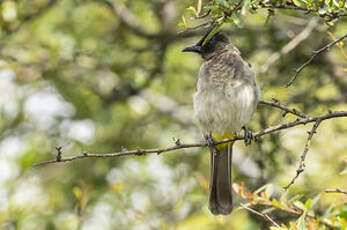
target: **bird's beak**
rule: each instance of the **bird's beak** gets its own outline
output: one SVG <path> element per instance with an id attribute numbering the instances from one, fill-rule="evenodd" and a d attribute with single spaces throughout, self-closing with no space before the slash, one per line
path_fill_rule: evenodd
<path id="1" fill-rule="evenodd" d="M 202 49 L 202 45 L 205 40 L 211 32 L 217 25 L 215 24 L 211 26 L 205 34 L 200 40 L 199 42 L 194 45 L 189 46 L 183 49 L 182 48 L 182 52 L 194 52 L 201 53 Z"/>
<path id="2" fill-rule="evenodd" d="M 200 53 L 201 51 L 201 46 L 197 45 L 190 45 L 192 46 L 188 46 L 183 49 L 182 48 L 182 52 L 193 52 Z"/>

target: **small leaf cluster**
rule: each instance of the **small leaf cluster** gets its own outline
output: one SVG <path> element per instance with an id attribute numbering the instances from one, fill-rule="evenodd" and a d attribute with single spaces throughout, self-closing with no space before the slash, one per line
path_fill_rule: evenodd
<path id="1" fill-rule="evenodd" d="M 303 195 L 296 195 L 288 199 L 288 193 L 284 192 L 278 196 L 275 192 L 275 188 L 273 184 L 267 184 L 252 192 L 246 190 L 242 182 L 239 184 L 234 184 L 233 187 L 236 192 L 243 200 L 247 201 L 246 206 L 251 207 L 261 207 L 261 213 L 265 215 L 271 214 L 276 216 L 276 211 L 292 215 L 297 217 L 291 220 L 287 223 L 279 223 L 280 227 L 273 226 L 269 229 L 274 230 L 299 230 L 322 229 L 347 229 L 347 205 L 338 205 L 333 203 L 328 207 L 324 209 L 317 207 L 322 194 L 317 194 L 314 198 L 303 201 Z"/>
<path id="2" fill-rule="evenodd" d="M 222 23 L 233 23 L 239 27 L 243 27 L 243 17 L 248 12 L 252 14 L 258 13 L 258 10 L 265 9 L 268 11 L 268 16 L 265 22 L 266 26 L 275 14 L 275 10 L 284 10 L 289 13 L 294 13 L 301 14 L 304 18 L 304 15 L 318 16 L 324 19 L 325 22 L 329 25 L 333 25 L 334 21 L 342 17 L 347 17 L 347 5 L 345 0 L 325 0 L 327 1 L 319 0 L 213 0 L 202 6 L 201 1 L 198 1 L 198 7 L 191 6 L 187 8 L 187 11 L 192 12 L 195 18 L 199 18 L 203 15 L 208 16 L 215 22 Z M 180 23 L 181 26 L 186 26 L 186 23 Z"/>

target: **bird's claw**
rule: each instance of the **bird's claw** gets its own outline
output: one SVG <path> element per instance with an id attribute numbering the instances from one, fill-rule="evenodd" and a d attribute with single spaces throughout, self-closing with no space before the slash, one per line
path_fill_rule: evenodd
<path id="1" fill-rule="evenodd" d="M 246 128 L 247 127 L 242 127 L 242 128 L 244 131 L 244 142 L 246 146 L 250 145 L 252 141 L 254 138 L 254 137 L 251 131 Z"/>
<path id="2" fill-rule="evenodd" d="M 208 134 L 210 135 L 207 135 L 207 140 L 206 138 L 207 144 L 209 148 L 212 153 L 216 153 L 216 149 L 215 144 L 216 146 L 216 141 L 213 139 L 212 134 Z"/>

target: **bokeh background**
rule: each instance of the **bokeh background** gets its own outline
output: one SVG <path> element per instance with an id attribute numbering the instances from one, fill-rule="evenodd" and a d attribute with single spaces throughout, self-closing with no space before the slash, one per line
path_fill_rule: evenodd
<path id="1" fill-rule="evenodd" d="M 7 0 L 0 3 L 0 229 L 40 230 L 45 229 L 132 229 L 136 230 L 159 229 L 267 229 L 268 222 L 239 208 L 240 198 L 235 198 L 235 211 L 228 217 L 214 217 L 207 209 L 209 166 L 210 160 L 207 148 L 194 148 L 155 155 L 100 159 L 85 159 L 67 163 L 33 167 L 34 163 L 54 158 L 56 154 L 55 146 L 62 146 L 64 156 L 75 155 L 83 152 L 100 153 L 114 152 L 125 149 L 166 147 L 173 145 L 173 138 L 178 138 L 184 143 L 201 142 L 201 136 L 194 123 L 191 96 L 195 89 L 196 78 L 201 61 L 197 55 L 179 52 L 184 47 L 198 40 L 204 30 L 179 33 L 183 15 L 188 26 L 195 26 L 200 21 L 190 19 L 191 14 L 184 9 L 197 2 L 193 1 L 137 0 L 112 1 L 74 0 Z M 257 79 L 262 91 L 262 98 L 268 100 L 274 97 L 284 103 L 309 114 L 322 114 L 332 110 L 346 110 L 347 94 L 346 49 L 335 47 L 316 58 L 300 75 L 290 88 L 284 87 L 293 74 L 293 70 L 306 61 L 315 50 L 346 33 L 347 20 L 342 18 L 331 29 L 318 19 L 302 13 L 278 11 L 266 26 L 266 10 L 259 10 L 257 14 L 245 14 L 243 28 L 230 24 L 223 26 L 234 45 L 240 49 L 244 58 L 250 62 L 257 73 Z M 293 178 L 311 123 L 264 136 L 247 148 L 240 141 L 235 145 L 233 175 L 235 184 L 243 182 L 246 190 L 253 191 L 266 184 L 272 183 L 277 197 L 285 191 L 281 188 Z M 319 128 L 307 157 L 305 171 L 288 192 L 288 196 L 303 195 L 304 200 L 320 194 L 321 198 L 316 208 L 317 212 L 323 212 L 332 204 L 343 204 L 347 198 L 341 194 L 325 194 L 324 189 L 339 187 L 346 190 L 347 123 L 345 118 L 326 120 Z M 260 104 L 249 127 L 254 131 L 273 125 L 294 120 L 292 115 L 282 116 L 282 111 Z M 285 223 L 292 217 L 274 213 L 276 221 Z M 292 47 L 282 48 L 300 34 L 300 41 Z"/>

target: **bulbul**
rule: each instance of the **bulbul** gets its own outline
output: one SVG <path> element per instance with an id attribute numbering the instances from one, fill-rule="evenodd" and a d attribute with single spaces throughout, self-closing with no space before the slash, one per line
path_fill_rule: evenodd
<path id="1" fill-rule="evenodd" d="M 215 215 L 227 215 L 231 213 L 232 209 L 232 176 L 231 172 L 232 162 L 232 149 L 233 143 L 215 145 L 215 142 L 227 138 L 234 138 L 243 128 L 245 132 L 245 144 L 250 143 L 252 136 L 245 125 L 250 121 L 252 116 L 255 111 L 260 95 L 260 91 L 256 84 L 254 73 L 248 63 L 241 58 L 240 52 L 229 40 L 222 32 L 217 32 L 207 41 L 205 41 L 209 34 L 213 29 L 212 27 L 197 44 L 189 46 L 183 49 L 182 52 L 194 52 L 199 54 L 203 60 L 198 76 L 197 89 L 193 96 L 194 109 L 195 117 L 204 137 L 208 144 L 211 154 L 210 182 L 209 187 L 209 209 Z"/>

